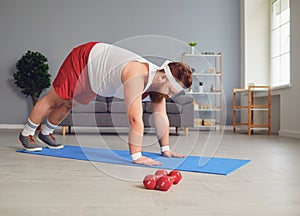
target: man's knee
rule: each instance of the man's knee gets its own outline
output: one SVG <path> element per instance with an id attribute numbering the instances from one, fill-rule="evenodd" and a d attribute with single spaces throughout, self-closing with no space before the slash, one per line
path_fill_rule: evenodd
<path id="1" fill-rule="evenodd" d="M 64 100 L 56 94 L 56 93 L 53 87 L 51 87 L 51 90 L 50 88 L 49 92 L 41 99 L 48 103 L 51 107 L 57 107 L 65 103 L 65 100 Z"/>
<path id="2" fill-rule="evenodd" d="M 68 101 L 64 103 L 63 106 L 65 109 L 65 110 L 69 111 L 73 110 L 72 109 L 75 105 L 76 104 L 72 103 L 72 101 Z"/>

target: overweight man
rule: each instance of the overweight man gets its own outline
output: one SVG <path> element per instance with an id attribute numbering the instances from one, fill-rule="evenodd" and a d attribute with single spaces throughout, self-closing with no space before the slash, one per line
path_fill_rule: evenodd
<path id="1" fill-rule="evenodd" d="M 60 68 L 49 92 L 36 103 L 29 116 L 26 125 L 19 135 L 19 141 L 26 151 L 41 151 L 42 147 L 35 141 L 34 136 L 37 127 L 42 123 L 41 130 L 37 137 L 38 142 L 44 144 L 49 148 L 56 149 L 60 149 L 64 147 L 62 144 L 57 143 L 52 133 L 59 124 L 70 112 L 72 108 L 78 104 L 87 104 L 94 99 L 98 95 L 106 97 L 112 96 L 124 99 L 130 125 L 129 129 L 128 142 L 130 154 L 134 163 L 155 166 L 162 165 L 157 161 L 142 155 L 142 147 L 144 128 L 142 117 L 143 113 L 142 101 L 145 97 L 149 96 L 151 100 L 155 129 L 162 155 L 166 157 L 184 157 L 183 155 L 170 151 L 169 144 L 169 122 L 166 111 L 166 98 L 170 97 L 175 94 L 191 86 L 192 82 L 192 75 L 190 67 L 183 63 L 166 61 L 163 65 L 159 67 L 138 55 L 130 51 L 110 44 L 95 42 L 89 42 L 73 49 L 67 57 Z"/>

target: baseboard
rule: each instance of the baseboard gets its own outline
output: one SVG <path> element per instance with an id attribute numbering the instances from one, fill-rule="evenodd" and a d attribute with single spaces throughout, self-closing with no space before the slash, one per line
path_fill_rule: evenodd
<path id="1" fill-rule="evenodd" d="M 300 139 L 300 132 L 294 131 L 290 131 L 280 130 L 279 132 L 279 136 L 287 137 L 291 138 Z"/>
<path id="2" fill-rule="evenodd" d="M 216 127 L 214 126 L 211 127 L 209 126 L 201 128 L 197 127 L 189 127 L 188 126 L 189 130 L 194 131 L 202 131 L 200 130 L 207 131 L 212 131 L 216 130 Z M 221 131 L 233 131 L 233 125 L 225 125 L 227 126 L 222 126 Z M 220 128 L 220 126 L 217 126 L 217 132 Z"/>
<path id="3" fill-rule="evenodd" d="M 280 137 L 281 136 L 293 138 L 300 139 L 300 134 L 299 132 L 281 131 L 279 133 Z M 24 128 L 24 124 L 0 124 L 0 129 L 22 129 Z M 231 131 L 233 130 L 233 126 L 231 125 L 227 125 L 222 127 L 222 130 L 227 131 Z M 84 130 L 95 129 L 94 127 L 76 127 L 76 129 L 80 130 Z M 199 129 L 200 128 L 192 127 L 188 129 L 192 131 L 198 131 Z M 115 128 L 119 131 L 123 130 L 127 131 L 129 129 L 123 128 Z M 111 128 L 101 128 L 101 130 L 110 129 L 111 131 Z M 58 129 L 62 128 L 59 125 Z M 72 127 L 73 129 L 75 128 L 73 127 Z M 147 128 L 144 129 L 147 130 Z"/>
<path id="4" fill-rule="evenodd" d="M 0 124 L 0 129 L 23 129 L 25 124 Z"/>

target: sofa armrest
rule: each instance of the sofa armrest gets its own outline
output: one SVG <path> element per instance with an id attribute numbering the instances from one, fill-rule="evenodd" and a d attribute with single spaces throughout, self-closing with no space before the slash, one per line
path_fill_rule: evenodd
<path id="1" fill-rule="evenodd" d="M 187 94 L 183 91 L 179 92 L 178 94 L 174 95 L 174 97 L 167 99 L 167 102 L 173 102 L 180 105 L 184 106 L 184 105 L 193 103 L 194 99 L 192 96 Z"/>

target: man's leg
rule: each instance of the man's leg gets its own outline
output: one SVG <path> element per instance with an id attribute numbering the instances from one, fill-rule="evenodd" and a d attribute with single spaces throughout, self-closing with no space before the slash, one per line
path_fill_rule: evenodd
<path id="1" fill-rule="evenodd" d="M 38 136 L 38 141 L 44 144 L 48 147 L 52 149 L 60 149 L 64 147 L 62 144 L 57 143 L 53 135 L 54 130 L 56 129 L 59 124 L 70 112 L 73 106 L 72 101 L 73 100 L 67 100 L 62 103 L 54 108 L 48 115 L 48 117 L 44 122 L 41 127 L 41 131 Z"/>
<path id="2" fill-rule="evenodd" d="M 69 102 L 65 100 L 64 100 L 58 96 L 53 87 L 52 87 L 48 93 L 47 95 L 40 99 L 34 107 L 29 116 L 29 119 L 33 122 L 37 124 L 38 124 L 42 123 L 45 118 L 57 107 L 61 106 L 63 104 Z"/>
<path id="3" fill-rule="evenodd" d="M 56 93 L 53 87 L 52 87 L 48 93 L 36 103 L 36 104 L 33 108 L 30 114 L 27 122 L 23 130 L 20 134 L 19 137 L 19 141 L 27 151 L 40 151 L 41 147 L 37 145 L 34 141 L 33 137 L 36 130 L 39 124 L 41 124 L 46 117 L 57 107 L 61 106 L 62 104 L 66 103 L 66 101 L 59 97 Z"/>
<path id="4" fill-rule="evenodd" d="M 53 109 L 52 111 L 48 116 L 48 120 L 53 124 L 58 125 L 63 121 L 70 112 L 75 105 L 72 101 L 68 101 Z"/>
<path id="5" fill-rule="evenodd" d="M 55 107 L 52 111 L 48 116 L 47 120 L 44 123 L 41 128 L 41 131 L 38 136 L 38 141 L 44 144 L 48 147 L 52 149 L 60 149 L 64 147 L 62 144 L 57 143 L 53 135 L 54 130 L 56 129 L 59 124 L 70 112 L 72 108 L 72 103 L 70 102 L 65 102 L 59 106 Z"/>

